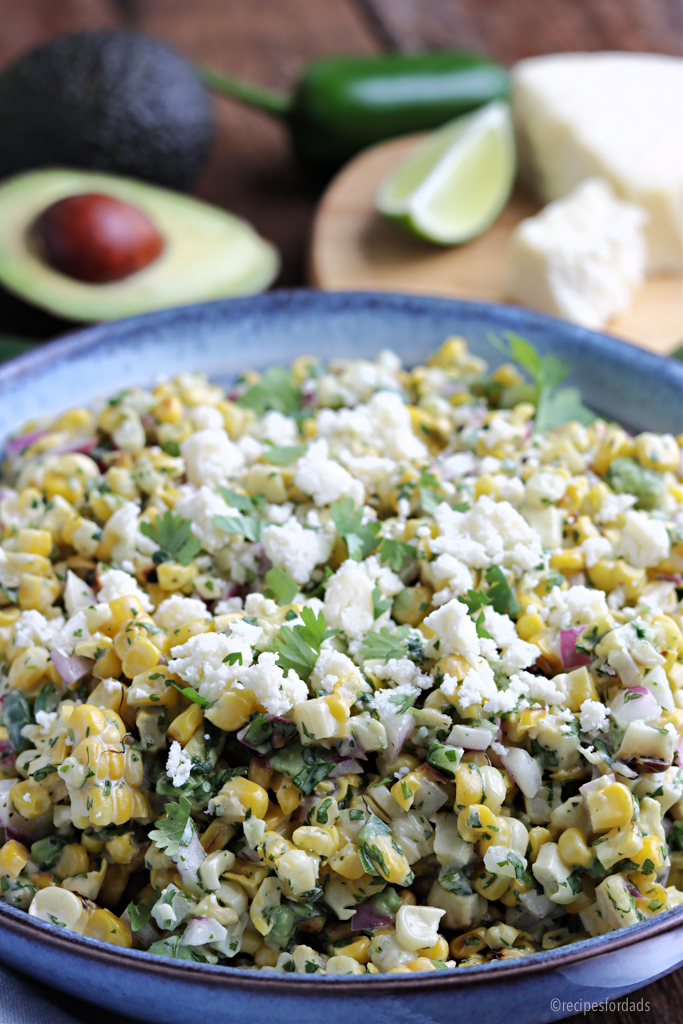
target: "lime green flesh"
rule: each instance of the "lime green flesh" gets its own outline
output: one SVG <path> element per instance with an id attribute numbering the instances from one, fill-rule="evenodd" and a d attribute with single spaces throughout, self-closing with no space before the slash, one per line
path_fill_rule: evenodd
<path id="1" fill-rule="evenodd" d="M 451 123 L 433 134 L 384 180 L 377 194 L 377 210 L 410 232 L 440 244 L 458 244 L 476 237 L 489 227 L 505 206 L 514 182 L 515 164 L 514 138 L 508 108 L 498 103 Z"/>
<path id="2" fill-rule="evenodd" d="M 86 322 L 115 319 L 163 308 L 258 292 L 270 285 L 279 270 L 278 252 L 242 220 L 196 199 L 137 181 L 100 173 L 52 168 L 23 174 L 0 185 L 0 283 L 27 301 L 56 315 Z M 119 281 L 107 284 L 88 284 L 71 278 L 47 265 L 30 241 L 30 230 L 37 217 L 48 207 L 65 197 L 86 193 L 105 193 L 135 206 L 147 215 L 164 239 L 164 250 L 149 266 Z"/>

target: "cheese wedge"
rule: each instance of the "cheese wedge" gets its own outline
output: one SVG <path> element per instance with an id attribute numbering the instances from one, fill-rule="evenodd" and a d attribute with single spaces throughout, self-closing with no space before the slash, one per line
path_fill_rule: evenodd
<path id="1" fill-rule="evenodd" d="M 664 55 L 608 52 L 547 55 L 520 61 L 512 71 L 514 115 L 521 171 L 544 202 L 559 199 L 586 178 L 597 174 L 610 182 L 619 196 L 645 208 L 650 216 L 647 234 L 649 273 L 683 269 L 683 59 Z"/>

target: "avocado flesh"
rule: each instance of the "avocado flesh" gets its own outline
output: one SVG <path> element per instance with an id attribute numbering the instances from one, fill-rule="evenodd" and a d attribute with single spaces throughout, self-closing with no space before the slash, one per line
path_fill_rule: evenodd
<path id="1" fill-rule="evenodd" d="M 158 309 L 259 292 L 274 280 L 280 265 L 276 249 L 258 235 L 246 221 L 193 198 L 133 180 L 81 170 L 53 169 L 28 172 L 0 185 L 0 283 L 25 300 L 56 315 L 83 322 L 117 319 Z M 41 257 L 31 239 L 31 226 L 44 210 L 64 197 L 86 193 L 105 193 L 133 205 L 146 214 L 164 238 L 165 244 L 161 255 L 143 269 L 119 281 L 100 285 L 88 284 L 69 277 L 51 267 Z"/>

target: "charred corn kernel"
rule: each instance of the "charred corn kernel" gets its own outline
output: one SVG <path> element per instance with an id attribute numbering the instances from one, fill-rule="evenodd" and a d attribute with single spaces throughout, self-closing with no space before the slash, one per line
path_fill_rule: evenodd
<path id="1" fill-rule="evenodd" d="M 159 662 L 159 650 L 148 638 L 140 638 L 131 646 L 122 659 L 122 668 L 124 675 L 131 679 L 143 672 L 153 669 Z"/>
<path id="2" fill-rule="evenodd" d="M 229 824 L 244 821 L 249 810 L 257 818 L 263 818 L 268 808 L 268 794 L 262 787 L 242 777 L 236 777 L 225 784 L 214 799 L 214 804 L 217 815 Z"/>
<path id="3" fill-rule="evenodd" d="M 176 423 L 183 417 L 183 404 L 177 395 L 167 395 L 160 399 L 152 409 L 152 413 L 159 422 L 164 423 Z"/>
<path id="4" fill-rule="evenodd" d="M 270 786 L 273 776 L 273 772 L 269 765 L 268 760 L 259 756 L 252 756 L 249 766 L 247 777 L 250 781 L 261 786 L 267 790 Z M 286 776 L 281 776 L 283 778 L 288 780 Z"/>
<path id="5" fill-rule="evenodd" d="M 316 825 L 306 825 L 296 829 L 292 836 L 292 841 L 297 847 L 324 857 L 329 858 L 335 851 L 339 844 L 339 838 L 336 828 L 326 829 Z"/>
<path id="6" fill-rule="evenodd" d="M 205 851 L 209 854 L 224 849 L 236 833 L 235 829 L 219 819 L 215 819 L 201 835 L 200 841 Z"/>
<path id="7" fill-rule="evenodd" d="M 558 845 L 559 853 L 563 861 L 570 866 L 577 867 L 589 868 L 593 861 L 595 855 L 588 845 L 587 834 L 579 828 L 572 827 L 565 830 L 558 839 Z"/>
<path id="8" fill-rule="evenodd" d="M 53 869 L 56 876 L 61 880 L 71 877 L 78 874 L 87 872 L 89 868 L 89 858 L 87 850 L 79 843 L 72 843 L 67 845 L 63 848 L 59 859 Z"/>
<path id="9" fill-rule="evenodd" d="M 528 857 L 529 862 L 533 864 L 536 860 L 541 847 L 552 840 L 552 835 L 549 829 L 542 826 L 535 826 L 529 832 L 529 841 L 530 851 Z"/>
<path id="10" fill-rule="evenodd" d="M 392 786 L 390 791 L 395 800 L 404 811 L 408 811 L 411 807 L 416 793 L 420 786 L 422 779 L 415 771 L 406 775 Z"/>
<path id="11" fill-rule="evenodd" d="M 98 908 L 91 914 L 83 934 L 93 938 L 127 948 L 132 948 L 132 934 L 128 925 L 109 910 L 102 908 Z"/>
<path id="12" fill-rule="evenodd" d="M 329 866 L 338 874 L 347 879 L 354 880 L 360 879 L 365 873 L 365 870 L 359 856 L 358 847 L 354 844 L 350 842 L 342 846 L 329 860 Z"/>
<path id="13" fill-rule="evenodd" d="M 665 858 L 663 841 L 657 836 L 652 834 L 648 834 L 643 837 L 643 843 L 641 849 L 632 855 L 630 859 L 635 863 L 639 865 L 642 874 L 650 874 L 663 866 Z"/>
<path id="14" fill-rule="evenodd" d="M 171 632 L 171 645 L 174 647 L 184 644 L 193 636 L 212 631 L 211 629 L 212 623 L 211 619 L 207 617 L 193 620 L 176 629 Z"/>
<path id="15" fill-rule="evenodd" d="M 473 886 L 476 892 L 487 899 L 494 901 L 500 899 L 505 893 L 509 887 L 511 880 L 508 876 L 494 874 L 490 872 L 481 863 L 475 871 L 473 879 Z"/>
<path id="16" fill-rule="evenodd" d="M 457 823 L 458 833 L 467 842 L 473 843 L 483 837 L 490 838 L 491 833 L 495 834 L 498 829 L 497 816 L 485 805 L 477 803 L 472 803 L 459 813 Z"/>
<path id="17" fill-rule="evenodd" d="M 566 674 L 565 683 L 564 683 L 567 695 L 565 702 L 568 708 L 575 713 L 579 713 L 582 703 L 588 699 L 598 701 L 598 695 L 593 678 L 585 665 Z"/>
<path id="18" fill-rule="evenodd" d="M 627 825 L 631 820 L 634 814 L 634 804 L 632 794 L 622 783 L 612 782 L 600 789 L 591 791 L 586 795 L 585 800 L 593 831 L 600 832 Z"/>
<path id="19" fill-rule="evenodd" d="M 29 820 L 41 816 L 51 805 L 51 798 L 48 791 L 38 786 L 29 779 L 14 784 L 9 794 L 9 802 L 11 806 L 22 818 Z"/>
<path id="20" fill-rule="evenodd" d="M 53 542 L 51 533 L 48 530 L 24 528 L 19 530 L 17 537 L 17 541 L 18 551 L 47 557 L 52 550 Z"/>
<path id="21" fill-rule="evenodd" d="M 21 610 L 35 610 L 44 613 L 52 606 L 59 595 L 61 590 L 61 584 L 56 580 L 50 579 L 24 571 L 20 577 L 17 600 Z"/>
<path id="22" fill-rule="evenodd" d="M 5 843 L 0 850 L 0 875 L 16 878 L 25 867 L 29 860 L 30 856 L 29 850 L 19 841 L 12 839 Z"/>
<path id="23" fill-rule="evenodd" d="M 167 735 L 170 741 L 176 740 L 183 747 L 186 745 L 190 738 L 199 727 L 203 720 L 203 712 L 201 707 L 197 703 L 192 703 L 189 707 L 173 720 L 167 731 Z"/>
<path id="24" fill-rule="evenodd" d="M 661 472 L 677 472 L 680 464 L 680 453 L 674 437 L 669 434 L 660 435 L 651 433 L 641 433 L 635 439 L 635 456 L 642 466 Z"/>
<path id="25" fill-rule="evenodd" d="M 585 565 L 585 553 L 579 548 L 570 548 L 551 555 L 550 564 L 551 568 L 564 572 L 577 572 L 583 569 Z"/>
<path id="26" fill-rule="evenodd" d="M 453 939 L 450 944 L 450 951 L 452 958 L 460 960 L 469 957 L 485 949 L 488 949 L 485 938 L 486 934 L 486 928 L 479 927 L 462 934 Z"/>
<path id="27" fill-rule="evenodd" d="M 207 709 L 205 717 L 216 726 L 226 732 L 234 732 L 243 727 L 248 721 L 255 708 L 255 700 L 252 691 L 242 690 L 226 690 L 211 709 Z"/>
<path id="28" fill-rule="evenodd" d="M 439 935 L 437 941 L 433 947 L 426 949 L 421 949 L 417 950 L 419 957 L 424 957 L 430 960 L 437 960 L 444 961 L 448 957 L 449 947 L 445 938 Z"/>
<path id="29" fill-rule="evenodd" d="M 198 567 L 193 562 L 188 565 L 182 565 L 178 562 L 162 562 L 157 568 L 157 579 L 162 590 L 169 591 L 181 590 L 194 580 L 199 571 Z"/>
<path id="30" fill-rule="evenodd" d="M 521 615 L 517 621 L 517 632 L 520 638 L 527 641 L 542 630 L 544 626 L 544 622 L 540 615 L 533 611 L 528 611 Z"/>
<path id="31" fill-rule="evenodd" d="M 49 664 L 49 655 L 45 648 L 31 645 L 21 652 L 11 663 L 8 679 L 9 685 L 12 689 L 29 690 L 42 678 Z"/>
<path id="32" fill-rule="evenodd" d="M 593 459 L 593 469 L 599 476 L 604 476 L 612 462 L 618 458 L 633 455 L 635 447 L 634 440 L 621 428 L 617 426 L 610 426 L 605 438 L 599 447 Z"/>
<path id="33" fill-rule="evenodd" d="M 285 815 L 291 815 L 301 803 L 301 794 L 290 778 L 282 773 L 277 773 L 272 777 L 271 787 L 274 791 L 279 807 Z"/>

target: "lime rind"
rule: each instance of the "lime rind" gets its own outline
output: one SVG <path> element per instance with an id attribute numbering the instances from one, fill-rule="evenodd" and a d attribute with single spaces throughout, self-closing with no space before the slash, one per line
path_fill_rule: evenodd
<path id="1" fill-rule="evenodd" d="M 477 237 L 493 223 L 507 202 L 514 182 L 515 170 L 514 134 L 508 104 L 496 102 L 472 114 L 449 123 L 432 134 L 383 180 L 377 192 L 376 203 L 378 211 L 412 233 L 436 243 L 447 245 L 459 244 Z"/>

